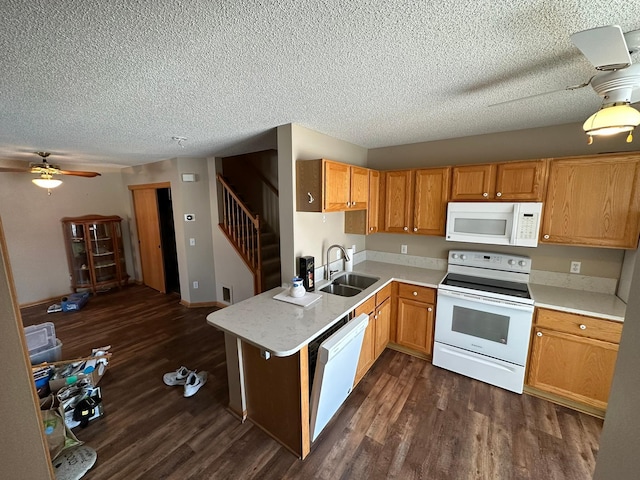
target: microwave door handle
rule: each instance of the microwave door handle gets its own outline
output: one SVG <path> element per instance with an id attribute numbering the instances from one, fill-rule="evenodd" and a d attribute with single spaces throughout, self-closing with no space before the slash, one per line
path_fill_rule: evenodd
<path id="1" fill-rule="evenodd" d="M 516 203 L 513 206 L 512 226 L 510 239 L 509 243 L 512 245 L 517 245 L 517 234 L 518 226 L 520 215 L 520 205 Z"/>

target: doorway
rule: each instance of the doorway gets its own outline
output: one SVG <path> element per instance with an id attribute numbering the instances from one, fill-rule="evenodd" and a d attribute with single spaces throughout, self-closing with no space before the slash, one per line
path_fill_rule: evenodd
<path id="1" fill-rule="evenodd" d="M 180 293 L 178 267 L 172 201 L 170 184 L 166 183 L 129 186 L 132 191 L 142 271 L 142 280 L 144 284 L 163 293 Z"/>

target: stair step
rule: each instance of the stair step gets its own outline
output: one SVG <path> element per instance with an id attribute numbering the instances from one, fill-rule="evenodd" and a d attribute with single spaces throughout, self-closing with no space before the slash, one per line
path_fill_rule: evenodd
<path id="1" fill-rule="evenodd" d="M 281 286 L 281 277 L 280 272 L 275 272 L 269 275 L 263 275 L 263 291 L 269 290 L 273 288 Z"/>
<path id="2" fill-rule="evenodd" d="M 262 269 L 265 275 L 271 273 L 271 272 L 280 271 L 280 258 L 279 256 L 277 257 L 273 257 L 262 261 Z"/>

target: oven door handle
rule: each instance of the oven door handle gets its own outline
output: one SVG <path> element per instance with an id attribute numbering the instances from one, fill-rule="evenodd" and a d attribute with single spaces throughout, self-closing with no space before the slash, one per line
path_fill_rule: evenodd
<path id="1" fill-rule="evenodd" d="M 533 305 L 527 305 L 500 299 L 489 298 L 468 293 L 456 292 L 439 289 L 438 292 L 438 297 L 442 296 L 454 298 L 465 299 L 469 301 L 491 305 L 500 306 L 506 306 L 513 309 L 532 312 L 534 308 Z"/>

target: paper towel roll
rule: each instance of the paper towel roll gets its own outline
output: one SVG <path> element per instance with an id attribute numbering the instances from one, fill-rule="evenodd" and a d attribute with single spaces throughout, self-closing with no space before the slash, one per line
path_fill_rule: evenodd
<path id="1" fill-rule="evenodd" d="M 353 268 L 353 258 L 354 254 L 352 248 L 347 248 L 347 255 L 349 258 L 349 260 L 345 261 L 345 269 L 347 272 L 351 272 Z"/>

